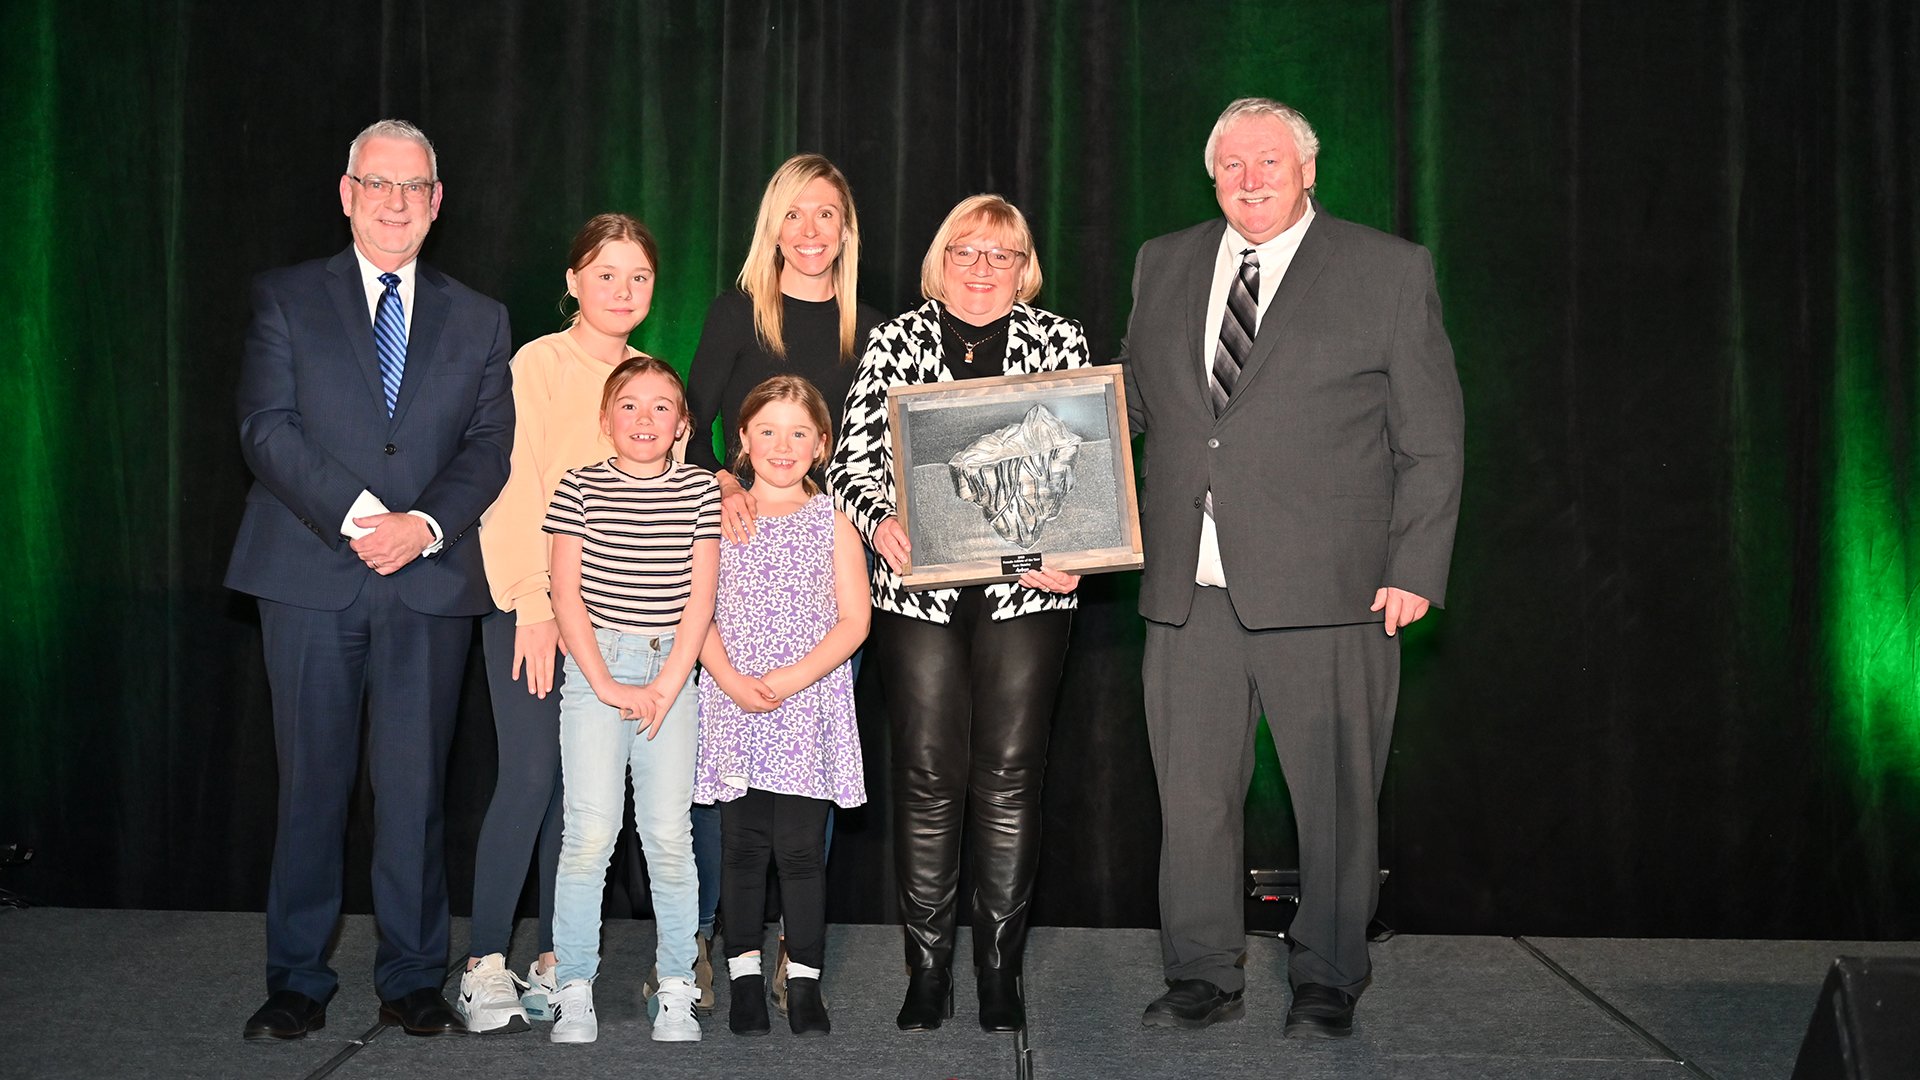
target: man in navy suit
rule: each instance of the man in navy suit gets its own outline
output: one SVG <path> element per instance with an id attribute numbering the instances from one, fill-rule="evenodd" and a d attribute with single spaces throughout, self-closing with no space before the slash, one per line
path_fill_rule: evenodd
<path id="1" fill-rule="evenodd" d="M 345 821 L 358 767 L 363 707 L 375 804 L 374 901 L 380 935 L 376 972 L 381 1019 L 420 1036 L 465 1031 L 441 993 L 447 961 L 449 916 L 443 860 L 443 782 L 473 618 L 490 607 L 474 528 L 505 483 L 514 421 L 510 394 L 508 317 L 504 308 L 416 259 L 443 197 L 432 143 L 413 125 L 387 119 L 369 127 L 353 140 L 338 191 L 353 243 L 335 256 L 261 274 L 252 285 L 252 312 L 237 396 L 243 453 L 254 476 L 226 579 L 227 586 L 258 597 L 272 700 L 279 774 L 278 825 L 267 911 L 267 1002 L 246 1022 L 246 1039 L 298 1038 L 325 1025 L 325 1005 L 338 983 L 326 959 L 341 907 Z"/>

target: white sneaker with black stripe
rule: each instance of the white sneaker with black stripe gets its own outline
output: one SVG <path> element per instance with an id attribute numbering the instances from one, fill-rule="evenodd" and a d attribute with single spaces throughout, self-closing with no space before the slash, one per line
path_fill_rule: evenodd
<path id="1" fill-rule="evenodd" d="M 486 956 L 462 974 L 456 1006 L 469 1031 L 480 1034 L 505 1034 L 530 1030 L 529 1019 L 521 1004 L 521 984 L 516 975 L 505 967 L 504 957 L 497 952 Z"/>
<path id="2" fill-rule="evenodd" d="M 668 978 L 662 980 L 655 999 L 658 1004 L 657 1012 L 653 1015 L 651 1037 L 653 1041 L 670 1042 L 701 1042 L 702 1032 L 694 1013 L 694 1006 L 699 995 L 692 981 L 684 978 Z"/>
<path id="3" fill-rule="evenodd" d="M 549 1021 L 554 1018 L 552 1002 L 558 993 L 557 978 L 557 963 L 543 972 L 539 970 L 537 959 L 529 968 L 527 979 L 520 984 L 525 988 L 520 996 L 521 1004 L 529 1019 L 536 1021 Z"/>
<path id="4" fill-rule="evenodd" d="M 575 979 L 562 986 L 552 1001 L 555 1018 L 554 1025 L 550 1031 L 550 1041 L 556 1043 L 591 1043 L 597 1040 L 597 1020 L 593 1006 L 591 982 L 583 979 Z"/>

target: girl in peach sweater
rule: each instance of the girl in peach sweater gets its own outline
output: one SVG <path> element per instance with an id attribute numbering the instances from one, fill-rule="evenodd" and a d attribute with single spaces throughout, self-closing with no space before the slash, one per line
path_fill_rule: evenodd
<path id="1" fill-rule="evenodd" d="M 556 487 L 566 470 L 611 458 L 613 450 L 598 421 L 603 385 L 616 365 L 639 354 L 626 340 L 649 312 L 658 260 L 656 243 L 644 225 L 628 215 L 609 213 L 589 219 L 572 242 L 565 276 L 567 293 L 578 305 L 567 329 L 535 339 L 520 349 L 511 362 L 516 423 L 509 478 L 499 498 L 482 518 L 480 538 L 489 585 L 497 610 L 482 619 L 483 644 L 496 730 L 499 775 L 477 842 L 470 955 L 457 1006 L 475 1032 L 523 1031 L 532 1019 L 550 1019 L 554 985 L 553 898 L 562 827 L 559 728 L 560 637 L 550 598 L 548 540 L 541 526 Z M 505 963 L 515 913 L 532 855 L 539 882 L 539 956 L 522 981 Z"/>

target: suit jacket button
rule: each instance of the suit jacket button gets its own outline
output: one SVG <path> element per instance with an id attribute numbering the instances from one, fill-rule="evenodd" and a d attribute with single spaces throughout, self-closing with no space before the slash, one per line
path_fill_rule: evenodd
<path id="1" fill-rule="evenodd" d="M 1218 449 L 1220 444 L 1218 438 L 1210 438 L 1207 443 L 1207 446 L 1211 449 Z M 388 453 L 392 453 L 392 449 L 390 446 Z"/>
<path id="2" fill-rule="evenodd" d="M 389 443 L 384 446 L 384 453 L 387 455 L 393 455 L 398 451 L 394 444 Z"/>
<path id="3" fill-rule="evenodd" d="M 1204 501 L 1204 497 L 1196 497 L 1193 502 L 1194 508 L 1203 508 Z"/>

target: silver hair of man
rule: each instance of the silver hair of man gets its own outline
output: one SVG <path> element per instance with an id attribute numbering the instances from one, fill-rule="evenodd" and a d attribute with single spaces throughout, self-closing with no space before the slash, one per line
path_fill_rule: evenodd
<path id="1" fill-rule="evenodd" d="M 377 138 L 395 139 L 414 142 L 425 150 L 429 163 L 431 181 L 438 183 L 437 155 L 432 143 L 418 127 L 406 121 L 394 119 L 384 119 L 367 126 L 350 143 L 346 173 L 355 176 L 358 153 L 367 141 Z M 389 178 L 398 181 L 416 179 L 409 177 Z"/>
<path id="2" fill-rule="evenodd" d="M 1285 122 L 1290 129 L 1301 164 L 1316 159 L 1319 148 L 1319 140 L 1313 128 L 1299 111 L 1273 99 L 1254 97 L 1248 97 L 1232 101 L 1220 115 L 1207 140 L 1204 151 L 1206 172 L 1210 179 L 1215 176 L 1215 151 L 1220 138 L 1234 122 L 1248 117 L 1270 116 Z"/>

